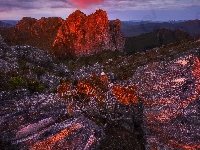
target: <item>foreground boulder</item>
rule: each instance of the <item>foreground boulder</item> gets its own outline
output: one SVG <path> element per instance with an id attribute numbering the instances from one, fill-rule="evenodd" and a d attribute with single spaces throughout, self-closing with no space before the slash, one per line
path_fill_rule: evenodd
<path id="1" fill-rule="evenodd" d="M 45 92 L 50 93 L 57 88 L 60 83 L 60 80 L 64 80 L 70 76 L 69 69 L 63 64 L 54 62 L 52 56 L 48 52 L 40 50 L 34 47 L 26 45 L 22 46 L 14 46 L 10 47 L 4 43 L 4 42 L 0 35 L 0 100 L 8 99 L 12 99 L 14 97 L 20 97 L 25 94 L 26 96 L 30 91 L 31 93 L 38 92 Z"/>
<path id="2" fill-rule="evenodd" d="M 35 150 L 58 149 L 93 149 L 100 144 L 99 143 L 104 136 L 103 131 L 93 122 L 83 116 L 75 117 L 70 118 L 66 112 L 66 106 L 65 102 L 60 99 L 55 95 L 35 95 L 26 99 L 17 99 L 9 102 L 7 101 L 1 101 L 1 109 L 4 110 L 5 115 L 1 112 L 0 123 L 0 129 L 1 133 L 0 140 L 1 148 L 6 149 L 28 149 Z M 5 108 L 11 108 L 9 110 Z"/>
<path id="3" fill-rule="evenodd" d="M 143 129 L 145 133 L 146 139 L 146 149 L 171 149 L 175 150 L 180 149 L 193 149 L 195 150 L 200 148 L 200 135 L 199 137 L 200 130 L 200 108 L 200 99 L 199 95 L 200 89 L 200 63 L 197 57 L 191 54 L 177 58 L 177 59 L 171 61 L 155 62 L 147 65 L 138 69 L 133 78 L 133 80 L 138 87 L 137 95 L 144 105 L 143 116 Z"/>

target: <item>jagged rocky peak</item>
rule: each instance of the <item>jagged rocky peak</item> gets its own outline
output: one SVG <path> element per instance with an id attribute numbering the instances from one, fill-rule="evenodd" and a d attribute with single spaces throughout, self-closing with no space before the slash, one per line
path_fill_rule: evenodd
<path id="1" fill-rule="evenodd" d="M 37 36 L 42 36 L 42 34 L 53 34 L 53 32 L 57 32 L 58 29 L 63 22 L 64 20 L 62 18 L 58 17 L 49 17 L 47 18 L 43 17 L 37 21 L 33 26 L 31 30 L 33 35 L 34 33 Z"/>
<path id="2" fill-rule="evenodd" d="M 121 24 L 119 20 L 109 21 L 106 11 L 100 9 L 95 12 L 89 15 L 88 16 L 79 10 L 77 10 L 71 14 L 64 20 L 59 17 L 51 17 L 47 18 L 43 17 L 38 20 L 34 18 L 29 17 L 25 17 L 20 20 L 17 25 L 13 28 L 12 35 L 8 38 L 4 32 L 2 34 L 6 40 L 8 45 L 20 45 L 25 44 L 33 46 L 43 50 L 46 50 L 52 54 L 56 57 L 64 57 L 72 55 L 81 56 L 94 54 L 101 51 L 106 50 L 118 50 L 123 51 L 125 42 L 122 36 L 121 31 Z"/>
<path id="3" fill-rule="evenodd" d="M 47 17 L 49 18 L 42 17 L 42 18 L 38 20 L 34 18 L 28 17 L 23 17 L 16 26 L 15 29 L 15 31 L 19 31 L 19 32 L 23 33 L 27 31 L 31 34 L 32 37 L 37 36 L 42 33 L 43 34 L 48 34 L 54 30 L 52 29 L 56 29 L 57 32 L 59 26 L 63 23 L 64 20 L 62 18 L 58 17 Z M 17 33 L 15 34 L 19 36 L 19 33 Z"/>
<path id="4" fill-rule="evenodd" d="M 57 36 L 54 41 L 52 45 L 56 50 L 54 52 L 54 56 L 59 57 L 57 54 L 61 55 L 61 56 L 70 54 L 71 55 L 76 55 L 78 56 L 94 54 L 103 50 L 114 50 L 119 49 L 117 50 L 123 51 L 124 39 L 122 38 L 121 29 L 120 25 L 119 20 L 109 22 L 106 12 L 100 9 L 94 13 L 87 16 L 79 10 L 76 11 L 70 15 L 69 16 L 66 20 L 60 27 L 58 31 Z"/>
<path id="5" fill-rule="evenodd" d="M 77 16 L 86 16 L 86 14 L 85 14 L 81 11 L 80 10 L 76 10 L 76 11 L 69 15 L 66 19 L 67 20 L 68 19 L 72 19 Z"/>
<path id="6" fill-rule="evenodd" d="M 35 23 L 36 23 L 37 19 L 29 17 L 23 17 L 18 23 L 15 27 L 15 29 L 19 30 L 28 29 Z"/>

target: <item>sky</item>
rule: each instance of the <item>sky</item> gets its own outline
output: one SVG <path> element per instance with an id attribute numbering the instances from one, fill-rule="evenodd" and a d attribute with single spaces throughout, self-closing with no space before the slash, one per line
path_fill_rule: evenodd
<path id="1" fill-rule="evenodd" d="M 189 20 L 200 19 L 200 0 L 0 0 L 0 20 L 19 20 L 23 17 L 32 17 L 38 19 L 42 17 L 61 17 L 65 19 L 72 13 L 76 10 L 79 9 L 86 14 L 90 14 L 94 12 L 98 9 L 102 9 L 106 11 L 108 15 L 109 20 L 119 19 L 123 21 L 136 20 L 148 20 L 157 21 L 180 20 Z"/>

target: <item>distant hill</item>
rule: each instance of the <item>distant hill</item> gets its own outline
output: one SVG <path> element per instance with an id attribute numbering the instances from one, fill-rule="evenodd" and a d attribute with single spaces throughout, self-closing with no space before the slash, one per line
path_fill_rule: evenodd
<path id="1" fill-rule="evenodd" d="M 2 21 L 0 21 L 0 28 L 8 28 L 13 27 L 13 25 L 8 23 L 6 23 Z"/>
<path id="2" fill-rule="evenodd" d="M 0 20 L 0 21 L 10 24 L 14 26 L 18 23 L 19 20 Z"/>
<path id="3" fill-rule="evenodd" d="M 154 48 L 157 47 L 171 43 L 177 42 L 183 40 L 192 38 L 188 33 L 183 30 L 179 29 L 178 29 L 174 31 L 168 29 L 164 29 L 164 28 L 162 29 L 157 29 L 152 32 L 140 34 L 141 35 L 130 37 L 126 37 L 125 40 L 125 49 L 126 53 L 131 54 L 138 52 L 142 52 L 148 49 Z"/>
<path id="4" fill-rule="evenodd" d="M 129 37 L 139 35 L 143 33 L 146 33 L 154 31 L 155 29 L 159 29 L 163 28 L 173 30 L 175 30 L 179 28 L 186 31 L 186 32 L 191 35 L 189 36 L 196 37 L 200 36 L 200 20 L 190 20 L 186 21 L 176 21 L 162 22 L 158 22 L 142 21 L 138 22 L 128 21 L 123 21 L 122 24 L 122 33 L 124 37 Z"/>

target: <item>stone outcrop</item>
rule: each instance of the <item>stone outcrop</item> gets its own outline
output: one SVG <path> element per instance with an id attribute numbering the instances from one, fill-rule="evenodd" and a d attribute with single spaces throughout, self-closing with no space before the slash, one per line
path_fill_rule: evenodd
<path id="1" fill-rule="evenodd" d="M 180 149 L 199 149 L 200 147 L 199 143 L 200 143 L 199 137 L 200 127 L 200 109 L 199 111 L 200 103 L 199 95 L 200 93 L 200 71 L 199 69 L 200 63 L 197 57 L 191 54 L 188 54 L 181 57 L 179 57 L 171 61 L 154 62 L 138 69 L 137 70 L 132 79 L 133 82 L 138 85 L 137 94 L 138 98 L 142 101 L 144 106 L 143 115 L 143 128 L 145 133 L 146 139 L 146 149 L 171 149 L 175 150 Z"/>
<path id="2" fill-rule="evenodd" d="M 14 28 L 14 34 L 15 34 L 14 36 L 16 43 L 21 42 L 28 41 L 31 37 L 32 39 L 31 34 L 31 28 L 34 24 L 35 22 L 36 24 L 37 19 L 28 17 L 23 17 Z"/>
<path id="3" fill-rule="evenodd" d="M 26 93 L 34 89 L 38 89 L 40 85 L 47 90 L 45 92 L 51 92 L 51 89 L 55 88 L 59 85 L 62 78 L 64 79 L 70 75 L 69 69 L 64 65 L 60 63 L 54 63 L 51 55 L 47 52 L 31 46 L 26 45 L 22 46 L 13 46 L 9 47 L 4 43 L 2 38 L 0 36 L 0 100 L 3 100 L 4 98 L 13 99 L 11 98 L 17 96 L 23 95 L 24 91 Z M 28 87 L 29 91 L 26 91 Z M 17 85 L 17 87 L 14 86 Z"/>
<path id="4" fill-rule="evenodd" d="M 77 10 L 69 16 L 66 20 L 61 26 L 58 31 L 57 37 L 53 43 L 53 47 L 57 49 L 56 51 L 55 49 L 55 56 L 58 52 L 59 55 L 67 55 L 67 53 L 73 55 L 79 56 L 92 54 L 97 53 L 103 50 L 113 50 L 111 51 L 118 50 L 123 51 L 124 41 L 121 34 L 121 30 L 120 21 L 118 20 L 113 21 L 109 21 L 106 12 L 102 10 L 98 10 L 93 14 L 91 14 L 87 16 L 83 13 L 81 11 Z"/>
<path id="5" fill-rule="evenodd" d="M 0 147 L 3 149 L 95 149 L 147 149 L 145 150 L 158 149 L 172 150 L 199 149 L 200 113 L 200 73 L 199 48 L 193 49 L 175 54 L 170 59 L 160 55 L 162 61 L 155 59 L 150 63 L 144 59 L 146 63 L 135 69 L 132 77 L 127 80 L 116 80 L 112 82 L 114 75 L 110 72 L 103 72 L 104 66 L 97 63 L 92 66 L 82 67 L 74 71 L 71 76 L 65 64 L 55 64 L 52 58 L 48 53 L 31 46 L 20 46 L 10 47 L 6 45 L 0 36 L 0 70 L 0 89 Z M 34 91 L 34 85 L 38 88 L 41 84 L 33 84 L 36 80 L 46 84 L 48 92 L 39 93 Z M 69 76 L 72 81 L 66 80 L 69 78 L 62 78 L 57 74 L 61 74 L 66 77 Z M 48 90 L 56 86 L 57 93 Z M 131 59 L 126 59 L 122 63 L 117 65 L 125 64 Z M 7 83 L 11 91 L 5 89 Z M 30 93 L 29 89 L 33 89 L 34 93 Z M 24 84 L 25 83 L 29 84 L 31 80 L 31 86 Z M 130 58 L 130 56 L 125 56 L 122 58 Z M 64 80 L 60 86 L 60 80 Z M 195 44 L 197 40 L 190 44 Z"/>
<path id="6" fill-rule="evenodd" d="M 64 146 L 67 149 L 95 149 L 104 136 L 103 130 L 92 121 L 80 114 L 73 117 L 69 115 L 66 107 L 67 105 L 66 100 L 59 98 L 57 94 L 52 94 L 51 88 L 59 86 L 60 80 L 64 80 L 67 78 L 62 78 L 57 74 L 62 74 L 66 77 L 69 76 L 69 72 L 66 66 L 62 64 L 54 64 L 51 56 L 46 52 L 30 46 L 16 46 L 10 47 L 3 43 L 3 39 L 0 37 L 0 88 L 0 145 L 1 149 L 30 149 L 34 150 L 43 149 L 63 149 Z M 37 88 L 44 84 L 48 85 L 42 95 L 36 92 L 31 94 L 29 90 L 34 88 L 34 84 Z M 6 89 L 7 85 L 12 88 L 16 85 L 16 83 L 21 85 L 12 90 Z M 31 86 L 27 85 L 30 80 L 31 82 Z M 9 86 L 11 80 L 15 81 Z"/>
<path id="7" fill-rule="evenodd" d="M 6 103 L 6 101 L 1 101 L 0 131 L 1 131 L 0 141 L 0 145 L 2 149 L 26 149 L 37 150 L 56 149 L 60 150 L 65 149 L 94 149 L 98 146 L 104 135 L 103 131 L 93 122 L 83 116 L 79 116 L 72 118 L 69 117 L 66 110 L 66 104 L 60 99 L 55 95 L 45 95 L 34 95 L 31 97 L 24 99 L 14 99 L 11 101 Z M 6 115 L 2 114 L 3 109 Z M 6 110 L 7 106 L 11 109 Z"/>
<path id="8" fill-rule="evenodd" d="M 52 54 L 56 57 L 64 57 L 73 55 L 78 56 L 89 55 L 100 52 L 103 50 L 118 50 L 123 51 L 124 45 L 124 40 L 121 34 L 121 22 L 118 20 L 109 21 L 106 12 L 102 10 L 98 10 L 94 13 L 87 16 L 79 10 L 77 10 L 66 18 L 66 21 L 59 17 L 52 17 L 46 18 L 42 17 L 42 18 L 38 20 L 34 18 L 27 17 L 23 17 L 14 28 L 0 30 L 0 33 L 4 38 L 8 45 L 20 45 L 25 44 L 33 46 L 43 50 L 46 50 Z M 8 31 L 12 34 L 7 35 Z"/>
<path id="9" fill-rule="evenodd" d="M 47 18 L 43 17 L 42 18 L 38 20 L 34 18 L 27 17 L 23 17 L 14 28 L 14 41 L 16 41 L 12 43 L 12 45 L 19 44 L 17 45 L 27 44 L 32 46 L 37 47 L 44 50 L 49 50 L 51 49 L 51 45 L 57 33 L 58 29 L 63 22 L 63 19 L 58 17 L 51 17 Z"/>

